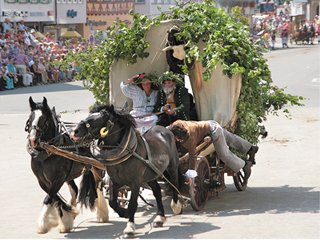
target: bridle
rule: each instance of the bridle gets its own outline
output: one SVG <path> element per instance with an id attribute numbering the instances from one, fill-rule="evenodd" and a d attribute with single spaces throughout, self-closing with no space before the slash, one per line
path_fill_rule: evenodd
<path id="1" fill-rule="evenodd" d="M 48 129 L 49 125 L 49 121 L 45 121 L 43 128 L 41 128 L 37 125 L 31 125 L 30 127 L 31 122 L 31 118 L 30 116 L 26 123 L 25 130 L 27 132 L 30 134 L 31 130 L 35 129 L 38 133 L 39 131 L 39 142 L 44 135 Z M 55 136 L 51 139 L 53 139 L 57 136 L 58 132 L 58 122 L 54 114 L 52 112 L 52 116 L 55 128 Z"/>
<path id="2" fill-rule="evenodd" d="M 91 126 L 87 119 L 84 119 L 80 121 L 85 125 L 87 133 L 86 134 L 83 138 L 83 140 L 91 135 L 94 139 L 99 139 L 100 137 L 105 138 L 115 125 L 113 121 L 113 117 L 112 117 L 107 121 L 106 126 L 105 126 L 100 129 L 99 134 L 94 134 Z M 109 134 L 109 136 L 115 133 L 116 132 Z"/>
<path id="3" fill-rule="evenodd" d="M 31 125 L 30 127 L 31 122 L 30 118 L 29 118 L 26 123 L 25 131 L 29 133 L 30 135 L 31 130 L 34 129 L 38 132 L 39 132 L 39 138 L 41 138 L 45 133 L 48 129 L 49 123 L 49 121 L 45 121 L 44 127 L 42 128 L 41 128 L 37 125 Z"/>

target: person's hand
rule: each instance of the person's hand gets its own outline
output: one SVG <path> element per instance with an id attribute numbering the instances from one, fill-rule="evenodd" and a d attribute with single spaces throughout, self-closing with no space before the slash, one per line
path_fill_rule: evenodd
<path id="1" fill-rule="evenodd" d="M 170 104 L 165 104 L 162 109 L 164 110 L 162 111 L 166 111 L 170 109 Z"/>
<path id="2" fill-rule="evenodd" d="M 166 109 L 166 113 L 170 115 L 174 115 L 175 113 L 173 109 L 168 109 L 167 111 Z"/>

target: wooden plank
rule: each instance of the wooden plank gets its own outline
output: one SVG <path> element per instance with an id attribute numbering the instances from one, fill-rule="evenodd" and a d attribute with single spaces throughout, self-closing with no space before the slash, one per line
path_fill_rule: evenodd
<path id="1" fill-rule="evenodd" d="M 50 145 L 46 143 L 41 143 L 40 146 L 50 153 L 53 154 L 61 156 L 81 163 L 91 165 L 102 170 L 106 170 L 106 166 L 104 164 L 93 158 L 88 157 L 84 156 L 81 156 L 72 152 L 63 150 L 54 146 Z"/>

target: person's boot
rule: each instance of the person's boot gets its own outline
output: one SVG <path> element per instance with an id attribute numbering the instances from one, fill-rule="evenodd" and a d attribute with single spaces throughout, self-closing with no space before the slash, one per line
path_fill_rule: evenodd
<path id="1" fill-rule="evenodd" d="M 282 45 L 284 49 L 284 44 L 282 44 Z"/>
<path id="2" fill-rule="evenodd" d="M 246 183 L 247 185 L 248 179 L 249 178 L 251 174 L 251 170 L 252 162 L 248 161 L 246 161 L 245 164 L 244 168 L 243 166 L 244 176 L 244 183 Z"/>
<path id="3" fill-rule="evenodd" d="M 258 146 L 254 146 L 254 144 L 249 150 L 247 153 L 249 156 L 249 157 L 248 161 L 252 163 L 253 164 L 257 163 L 255 161 L 255 155 L 258 151 L 259 147 Z"/>

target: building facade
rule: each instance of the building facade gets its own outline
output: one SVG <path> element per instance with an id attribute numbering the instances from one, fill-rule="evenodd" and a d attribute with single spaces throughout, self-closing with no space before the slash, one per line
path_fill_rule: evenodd
<path id="1" fill-rule="evenodd" d="M 124 22 L 127 24 L 131 24 L 132 18 L 128 13 L 129 9 L 134 9 L 134 0 L 0 0 L 0 21 L 3 22 L 7 17 L 14 26 L 16 22 L 24 20 L 26 27 L 34 28 L 42 33 L 50 32 L 50 33 L 55 35 L 56 40 L 61 35 L 70 28 L 74 29 L 81 34 L 84 38 L 88 39 L 90 35 L 94 34 L 101 30 L 105 31 L 112 25 L 114 21 Z"/>
<path id="2" fill-rule="evenodd" d="M 103 30 L 101 38 L 105 37 L 105 33 L 110 27 L 113 23 L 115 21 L 121 22 L 125 22 L 127 25 L 131 25 L 132 21 L 132 16 L 128 13 L 130 9 L 134 10 L 135 6 L 134 4 L 134 0 L 87 0 L 86 14 L 86 19 L 85 24 L 78 26 L 77 31 L 82 31 L 85 38 L 87 38 L 91 35 L 95 36 L 98 31 Z"/>

